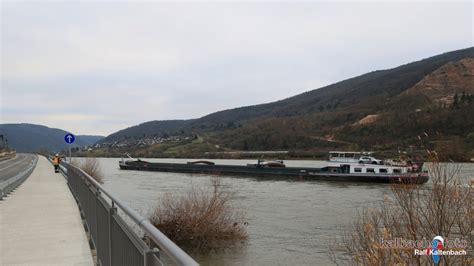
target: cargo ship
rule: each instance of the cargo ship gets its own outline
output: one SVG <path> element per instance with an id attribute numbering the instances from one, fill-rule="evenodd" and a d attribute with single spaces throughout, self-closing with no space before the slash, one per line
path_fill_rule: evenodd
<path id="1" fill-rule="evenodd" d="M 384 163 L 383 161 L 370 157 L 358 158 L 353 161 L 347 160 L 346 153 L 339 153 L 342 157 L 331 156 L 331 158 L 324 167 L 288 167 L 281 161 L 263 161 L 259 160 L 256 164 L 238 165 L 222 165 L 209 161 L 199 161 L 184 163 L 174 163 L 150 162 L 129 157 L 128 161 L 122 158 L 119 162 L 120 169 L 125 170 L 153 171 L 164 172 L 189 173 L 219 175 L 243 176 L 269 178 L 280 178 L 300 180 L 314 180 L 379 183 L 424 183 L 428 181 L 429 177 L 427 172 L 421 170 L 423 165 L 410 163 L 393 165 Z M 355 152 L 351 154 L 355 157 Z M 372 162 L 370 158 L 374 159 Z"/>

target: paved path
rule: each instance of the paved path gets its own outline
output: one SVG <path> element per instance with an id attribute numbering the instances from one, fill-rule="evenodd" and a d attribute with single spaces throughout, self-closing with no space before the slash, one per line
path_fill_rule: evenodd
<path id="1" fill-rule="evenodd" d="M 13 158 L 2 161 L 0 161 L 0 182 L 7 180 L 10 178 L 14 177 L 15 175 L 23 170 L 27 169 L 34 159 L 35 155 L 31 154 L 25 154 L 19 153 L 21 154 L 18 154 L 14 157 Z"/>
<path id="2" fill-rule="evenodd" d="M 77 205 L 62 175 L 54 172 L 53 167 L 44 157 L 39 156 L 37 166 L 29 178 L 5 199 L 0 202 L 0 265 L 93 265 L 92 257 Z"/>

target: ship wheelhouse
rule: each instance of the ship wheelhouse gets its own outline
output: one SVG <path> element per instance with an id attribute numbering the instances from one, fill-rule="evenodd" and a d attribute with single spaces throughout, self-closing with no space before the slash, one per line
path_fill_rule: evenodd
<path id="1" fill-rule="evenodd" d="M 362 155 L 362 153 L 358 152 L 349 152 L 335 151 L 331 151 L 329 154 L 329 161 L 334 162 L 338 162 L 355 163 L 359 161 L 359 159 Z"/>
<path id="2" fill-rule="evenodd" d="M 344 166 L 349 168 L 349 173 L 354 174 L 388 174 L 392 175 L 401 174 L 405 174 L 409 171 L 407 171 L 407 167 L 396 166 L 380 165 L 356 164 L 352 164 L 350 165 L 346 165 Z M 343 165 L 340 166 L 343 167 Z"/>

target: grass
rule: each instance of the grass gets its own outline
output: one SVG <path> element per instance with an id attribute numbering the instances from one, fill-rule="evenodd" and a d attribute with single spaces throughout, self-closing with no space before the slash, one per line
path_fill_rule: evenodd
<path id="1" fill-rule="evenodd" d="M 235 193 L 223 188 L 220 178 L 212 177 L 210 186 L 206 189 L 199 188 L 194 186 L 183 196 L 175 196 L 167 194 L 150 217 L 150 221 L 162 232 L 178 245 L 188 250 L 206 252 L 231 246 L 247 239 L 247 233 L 244 227 L 245 215 L 240 211 L 233 207 L 231 198 Z"/>

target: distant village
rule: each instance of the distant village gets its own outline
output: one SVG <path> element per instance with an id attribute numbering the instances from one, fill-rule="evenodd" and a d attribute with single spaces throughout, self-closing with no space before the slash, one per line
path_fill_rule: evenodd
<path id="1" fill-rule="evenodd" d="M 96 149 L 109 148 L 119 148 L 142 147 L 146 147 L 158 144 L 169 143 L 177 143 L 191 141 L 197 139 L 197 135 L 188 136 L 176 135 L 171 136 L 147 136 L 140 138 L 128 139 L 124 139 L 108 141 L 101 142 L 91 145 L 83 147 L 81 151 L 91 151 Z"/>

